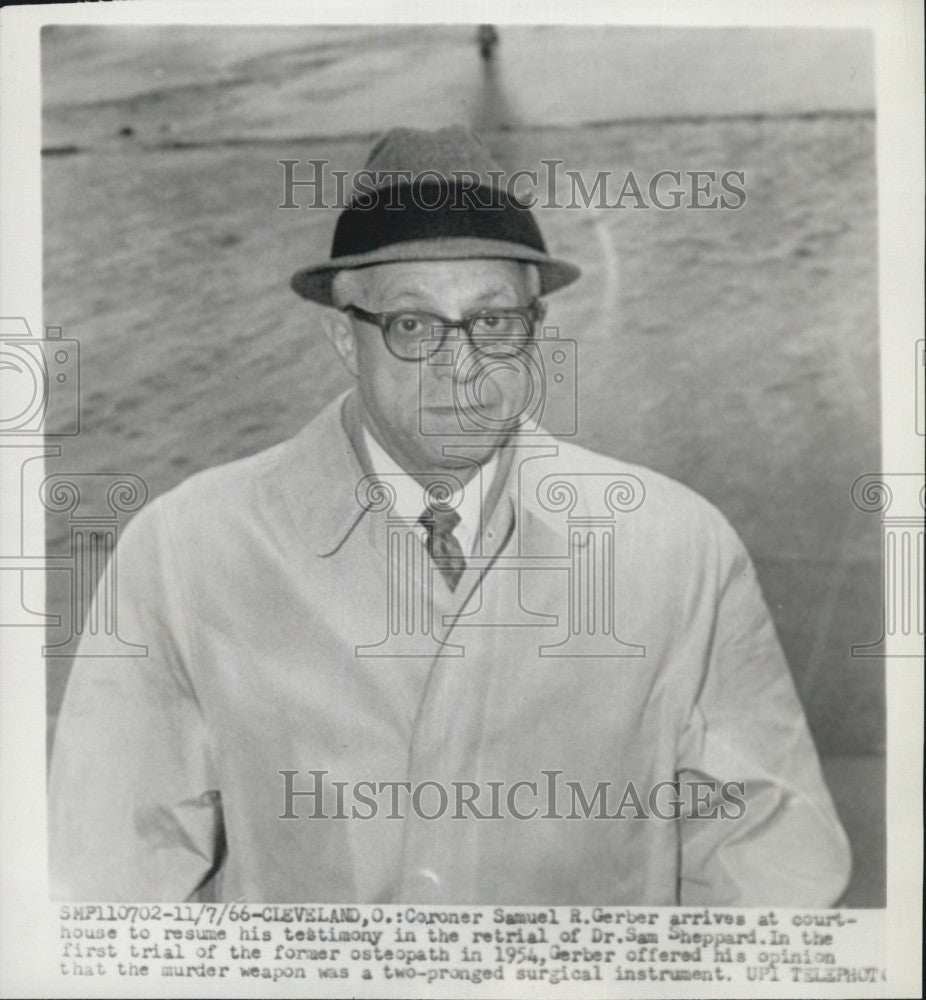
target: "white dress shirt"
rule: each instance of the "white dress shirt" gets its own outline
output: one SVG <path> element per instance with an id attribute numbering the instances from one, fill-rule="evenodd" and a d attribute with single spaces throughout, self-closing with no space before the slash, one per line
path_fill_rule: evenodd
<path id="1" fill-rule="evenodd" d="M 483 501 L 494 479 L 498 463 L 497 451 L 491 457 L 472 478 L 453 493 L 450 505 L 460 515 L 460 521 L 453 533 L 465 554 L 470 555 L 476 550 L 480 529 Z M 364 441 L 374 474 L 387 478 L 396 491 L 395 513 L 399 516 L 411 520 L 417 520 L 425 510 L 422 487 L 414 477 L 401 468 L 365 427 L 363 431 Z M 420 536 L 424 543 L 427 536 L 426 529 L 421 525 Z"/>

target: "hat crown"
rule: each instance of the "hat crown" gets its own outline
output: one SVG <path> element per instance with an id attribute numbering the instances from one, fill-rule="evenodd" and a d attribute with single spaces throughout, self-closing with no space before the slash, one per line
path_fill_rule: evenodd
<path id="1" fill-rule="evenodd" d="M 411 174 L 412 179 L 423 174 L 436 174 L 449 181 L 458 179 L 462 173 L 477 173 L 481 184 L 491 187 L 498 187 L 498 177 L 503 171 L 480 138 L 467 128 L 457 125 L 434 130 L 426 130 L 403 127 L 390 130 L 375 143 L 365 165 L 367 171 L 383 175 L 398 171 Z M 388 177 L 382 177 L 382 183 L 374 182 L 379 187 L 389 183 Z"/>
<path id="2" fill-rule="evenodd" d="M 512 196 L 503 180 L 505 173 L 479 138 L 466 127 L 458 125 L 433 130 L 403 127 L 390 130 L 374 143 L 363 170 L 355 174 L 351 200 L 338 217 L 328 259 L 298 271 L 290 281 L 296 293 L 325 305 L 333 305 L 332 277 L 339 270 L 410 261 L 488 259 L 511 260 L 537 265 L 543 295 L 573 282 L 581 272 L 571 263 L 550 257 L 531 209 Z"/>

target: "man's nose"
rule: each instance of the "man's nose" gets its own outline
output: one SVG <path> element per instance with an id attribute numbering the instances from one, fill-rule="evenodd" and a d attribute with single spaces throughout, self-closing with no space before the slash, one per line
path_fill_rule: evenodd
<path id="1" fill-rule="evenodd" d="M 447 325 L 439 331 L 435 331 L 435 335 L 443 335 L 440 347 L 430 353 L 428 367 L 439 380 L 451 380 L 455 382 L 468 381 L 476 375 L 479 365 L 478 349 L 472 344 L 462 325 L 453 326 Z"/>
<path id="2" fill-rule="evenodd" d="M 471 379 L 483 358 L 483 354 L 467 336 L 465 331 L 461 329 L 459 345 L 457 349 L 457 363 L 453 366 L 454 376 L 458 381 Z"/>
<path id="3" fill-rule="evenodd" d="M 490 344 L 482 344 L 474 343 L 464 335 L 458 343 L 455 362 L 450 373 L 455 382 L 459 385 L 465 385 L 475 383 L 491 372 L 498 362 L 498 355 L 493 353 Z"/>

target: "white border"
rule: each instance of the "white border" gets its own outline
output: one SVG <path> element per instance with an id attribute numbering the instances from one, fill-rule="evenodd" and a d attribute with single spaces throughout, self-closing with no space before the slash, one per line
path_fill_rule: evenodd
<path id="1" fill-rule="evenodd" d="M 922 468 L 922 441 L 914 432 L 913 342 L 923 337 L 923 143 L 923 10 L 915 0 L 781 0 L 761 3 L 726 0 L 712 2 L 538 3 L 481 0 L 467 5 L 435 0 L 426 7 L 394 2 L 291 2 L 265 3 L 139 0 L 135 2 L 6 7 L 0 13 L 0 71 L 2 183 L 0 190 L 0 314 L 42 318 L 41 259 L 39 30 L 42 24 L 259 24 L 447 22 L 550 23 L 636 25 L 862 27 L 874 30 L 877 125 L 883 471 L 915 472 Z M 53 968 L 45 855 L 45 735 L 44 664 L 20 630 L 1 635 L 2 667 L 0 674 L 0 821 L 3 825 L 0 864 L 0 974 L 5 995 L 62 995 L 63 980 L 48 978 L 42 971 Z M 920 996 L 923 678 L 922 663 L 888 658 L 888 880 L 887 965 L 907 974 L 893 979 L 884 995 Z M 819 990 L 817 995 L 846 995 L 846 987 Z"/>

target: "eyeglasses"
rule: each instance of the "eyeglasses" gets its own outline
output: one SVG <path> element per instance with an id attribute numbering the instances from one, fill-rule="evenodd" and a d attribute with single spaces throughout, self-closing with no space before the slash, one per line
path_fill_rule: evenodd
<path id="1" fill-rule="evenodd" d="M 532 338 L 535 325 L 541 321 L 546 311 L 545 304 L 537 298 L 524 307 L 493 307 L 473 312 L 456 321 L 430 312 L 407 310 L 374 314 L 350 303 L 341 310 L 380 328 L 387 348 L 397 359 L 409 361 L 426 361 L 423 344 L 436 341 L 434 349 L 442 347 L 451 328 L 462 328 L 471 344 L 476 348 L 485 350 L 497 345 L 516 348 L 526 345 Z"/>

